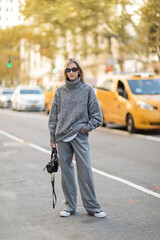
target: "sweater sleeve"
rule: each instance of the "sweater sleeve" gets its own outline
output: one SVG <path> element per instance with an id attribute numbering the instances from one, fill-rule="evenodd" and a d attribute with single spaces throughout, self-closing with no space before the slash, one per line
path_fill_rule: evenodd
<path id="1" fill-rule="evenodd" d="M 93 130 L 102 125 L 103 120 L 102 115 L 101 109 L 98 102 L 96 95 L 93 88 L 91 86 L 89 94 L 88 106 L 88 110 L 89 120 L 88 124 L 82 127 L 85 133 L 86 133 Z"/>
<path id="2" fill-rule="evenodd" d="M 57 122 L 58 111 L 57 100 L 57 96 L 56 92 L 52 103 L 52 104 L 50 112 L 48 124 L 50 133 L 50 142 L 51 142 L 55 143 L 56 141 L 55 137 L 55 133 Z"/>

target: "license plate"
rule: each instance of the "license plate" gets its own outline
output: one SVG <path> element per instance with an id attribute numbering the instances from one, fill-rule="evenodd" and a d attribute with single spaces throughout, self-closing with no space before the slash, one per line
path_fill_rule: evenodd
<path id="1" fill-rule="evenodd" d="M 35 105 L 31 105 L 31 107 L 35 108 L 37 106 Z"/>

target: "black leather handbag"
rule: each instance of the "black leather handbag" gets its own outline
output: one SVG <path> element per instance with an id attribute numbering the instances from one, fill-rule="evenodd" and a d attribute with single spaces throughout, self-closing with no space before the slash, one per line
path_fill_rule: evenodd
<path id="1" fill-rule="evenodd" d="M 43 170 L 47 169 L 48 172 L 51 176 L 52 191 L 53 199 L 53 207 L 54 209 L 57 201 L 57 197 L 56 195 L 54 186 L 55 182 L 55 175 L 54 173 L 58 171 L 59 165 L 59 159 L 58 157 L 56 148 L 53 148 L 51 154 L 51 159 Z"/>
<path id="2" fill-rule="evenodd" d="M 51 154 L 51 159 L 49 163 L 48 163 L 44 169 L 46 168 L 49 174 L 50 173 L 51 175 L 51 173 L 59 171 L 58 170 L 59 164 L 59 160 L 57 155 L 57 151 L 56 148 L 53 148 Z"/>

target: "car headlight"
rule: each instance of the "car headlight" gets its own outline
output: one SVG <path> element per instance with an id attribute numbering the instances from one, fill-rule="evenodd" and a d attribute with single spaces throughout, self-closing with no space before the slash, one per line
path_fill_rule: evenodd
<path id="1" fill-rule="evenodd" d="M 146 103 L 142 101 L 137 101 L 137 104 L 139 108 L 143 109 L 147 109 L 153 111 L 154 110 L 152 106 L 152 105 Z"/>

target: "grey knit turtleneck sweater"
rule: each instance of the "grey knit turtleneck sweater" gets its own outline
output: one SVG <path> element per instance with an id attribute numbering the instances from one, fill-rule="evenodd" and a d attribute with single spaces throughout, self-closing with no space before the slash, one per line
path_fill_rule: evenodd
<path id="1" fill-rule="evenodd" d="M 79 132 L 82 127 L 86 135 L 90 131 L 99 127 L 102 123 L 102 113 L 98 102 L 93 88 L 89 85 L 83 82 L 82 82 L 80 78 L 72 82 L 66 79 L 65 84 L 57 88 L 52 105 L 49 118 L 50 142 L 58 142 Z"/>

